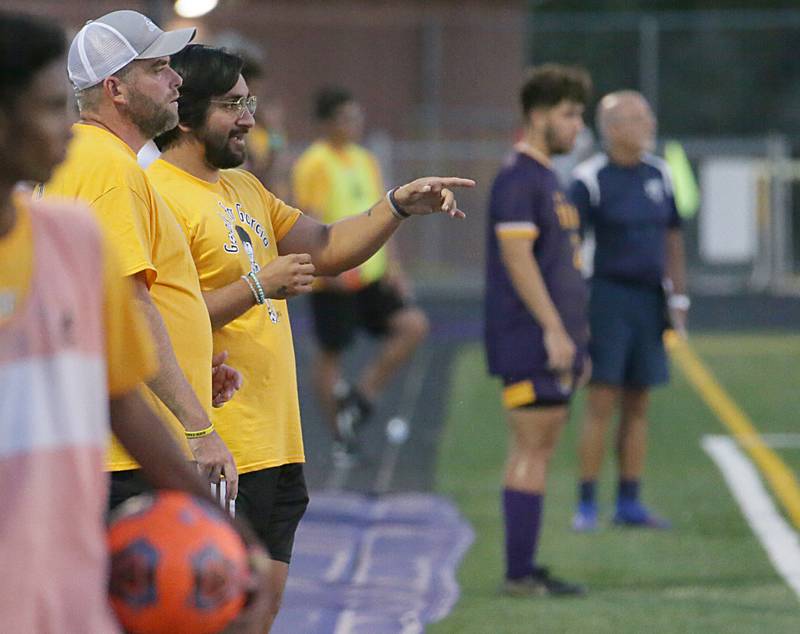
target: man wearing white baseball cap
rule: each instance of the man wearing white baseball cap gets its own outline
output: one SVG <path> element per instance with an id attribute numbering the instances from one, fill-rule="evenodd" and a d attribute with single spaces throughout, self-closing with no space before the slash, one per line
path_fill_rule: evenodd
<path id="1" fill-rule="evenodd" d="M 146 316 L 157 343 L 160 371 L 148 384 L 147 399 L 164 420 L 169 422 L 187 453 L 192 456 L 213 483 L 225 478 L 229 499 L 235 498 L 239 476 L 230 452 L 215 431 L 209 417 L 212 401 L 217 407 L 230 398 L 242 381 L 237 372 L 224 364 L 224 351 L 212 359 L 211 325 L 188 244 L 171 210 L 162 202 L 136 161 L 136 152 L 151 138 L 177 125 L 178 118 L 177 100 L 182 79 L 169 67 L 169 56 L 181 50 L 196 35 L 193 28 L 164 32 L 147 17 L 133 10 L 115 11 L 84 25 L 72 41 L 68 56 L 68 73 L 77 97 L 81 120 L 75 124 L 67 158 L 44 187 L 44 196 L 81 199 L 91 206 L 123 264 L 123 274 L 133 280 L 139 305 Z M 112 473 L 111 507 L 142 490 L 138 465 L 115 440 L 107 464 Z"/>
<path id="2" fill-rule="evenodd" d="M 196 29 L 190 28 L 164 32 L 147 17 L 137 12 L 129 10 L 120 10 L 108 14 L 94 21 L 87 22 L 74 39 L 69 49 L 68 68 L 69 78 L 77 90 L 84 90 L 100 83 L 107 77 L 115 73 L 133 61 L 152 59 L 172 55 L 183 49 L 195 37 Z"/>

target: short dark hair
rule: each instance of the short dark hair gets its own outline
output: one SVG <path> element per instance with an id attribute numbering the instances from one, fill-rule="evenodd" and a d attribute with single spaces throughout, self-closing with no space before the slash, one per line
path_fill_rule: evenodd
<path id="1" fill-rule="evenodd" d="M 532 110 L 538 108 L 550 108 L 565 100 L 587 105 L 591 95 L 592 89 L 591 79 L 587 71 L 581 67 L 547 63 L 530 69 L 520 92 L 520 100 L 523 113 L 526 117 Z"/>
<path id="2" fill-rule="evenodd" d="M 320 89 L 315 96 L 315 116 L 318 121 L 328 121 L 336 115 L 338 109 L 343 105 L 355 101 L 352 93 L 343 87 L 335 86 L 330 86 Z"/>
<path id="3" fill-rule="evenodd" d="M 197 44 L 191 44 L 170 58 L 170 66 L 183 78 L 178 101 L 179 123 L 195 129 L 202 127 L 205 122 L 211 99 L 222 95 L 231 90 L 238 80 L 242 71 L 243 61 L 241 57 L 224 49 Z M 158 136 L 155 140 L 157 146 L 162 151 L 176 143 L 180 136 L 180 130 L 176 127 Z"/>
<path id="4" fill-rule="evenodd" d="M 49 64 L 63 56 L 66 50 L 65 32 L 55 23 L 45 19 L 23 14 L 0 11 L 0 108 L 7 110 L 13 109 L 20 94 L 26 90 L 37 73 Z"/>

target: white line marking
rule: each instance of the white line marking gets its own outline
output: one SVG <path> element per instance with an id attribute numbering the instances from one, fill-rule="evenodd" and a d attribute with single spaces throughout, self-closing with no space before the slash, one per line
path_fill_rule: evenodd
<path id="1" fill-rule="evenodd" d="M 333 556 L 330 564 L 323 576 L 323 580 L 327 583 L 333 583 L 340 580 L 347 568 L 352 556 L 350 549 L 336 552 Z"/>
<path id="2" fill-rule="evenodd" d="M 439 569 L 439 581 L 445 589 L 440 600 L 431 611 L 432 617 L 430 622 L 437 622 L 445 618 L 450 612 L 460 596 L 460 588 L 456 576 L 460 561 L 474 540 L 474 531 L 470 525 L 469 530 L 460 534 L 456 547 L 451 552 L 449 556 L 441 565 Z"/>
<path id="3" fill-rule="evenodd" d="M 352 632 L 356 622 L 356 615 L 355 611 L 349 610 L 345 610 L 340 613 L 339 618 L 338 618 L 334 627 L 334 634 L 349 634 Z"/>
<path id="4" fill-rule="evenodd" d="M 715 461 L 742 511 L 748 523 L 766 551 L 769 558 L 776 570 L 800 599 L 800 539 L 797 534 L 777 511 L 754 466 L 741 451 L 733 439 L 726 436 L 704 436 L 700 444 L 708 455 Z"/>

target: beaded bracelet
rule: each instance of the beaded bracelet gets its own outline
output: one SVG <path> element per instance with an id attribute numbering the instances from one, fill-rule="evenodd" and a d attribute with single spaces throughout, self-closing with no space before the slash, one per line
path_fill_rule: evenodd
<path id="1" fill-rule="evenodd" d="M 264 291 L 259 279 L 253 271 L 247 272 L 247 277 L 251 280 L 257 292 L 257 304 L 264 304 L 267 298 Z"/>
<path id="2" fill-rule="evenodd" d="M 253 299 L 255 299 L 258 305 L 258 291 L 256 291 L 256 288 L 250 280 L 250 278 L 245 275 L 242 275 L 242 278 L 245 282 L 253 295 Z"/>
<path id="3" fill-rule="evenodd" d="M 184 430 L 185 437 L 188 439 L 195 439 L 204 437 L 212 434 L 215 430 L 213 423 L 206 428 L 199 430 Z"/>
<path id="4" fill-rule="evenodd" d="M 255 287 L 248 276 L 249 275 L 242 275 L 241 277 L 246 283 L 250 289 L 254 297 L 256 304 L 260 303 L 259 302 L 259 297 L 257 291 Z"/>

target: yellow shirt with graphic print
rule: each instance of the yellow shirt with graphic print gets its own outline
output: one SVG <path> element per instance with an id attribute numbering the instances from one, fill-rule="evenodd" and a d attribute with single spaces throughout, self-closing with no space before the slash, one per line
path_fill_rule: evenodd
<path id="1" fill-rule="evenodd" d="M 272 300 L 267 304 L 254 306 L 239 317 L 214 332 L 214 351 L 228 350 L 228 362 L 243 374 L 243 385 L 234 398 L 223 407 L 212 412 L 212 419 L 218 432 L 232 453 L 240 474 L 304 460 L 294 352 L 286 300 Z M 285 204 L 274 196 L 249 172 L 239 169 L 221 170 L 219 180 L 214 184 L 198 178 L 160 158 L 148 167 L 147 173 L 153 184 L 173 211 L 184 231 L 200 277 L 202 291 L 218 289 L 240 280 L 241 276 L 251 271 L 257 272 L 278 256 L 277 244 L 295 224 L 302 212 Z"/>

